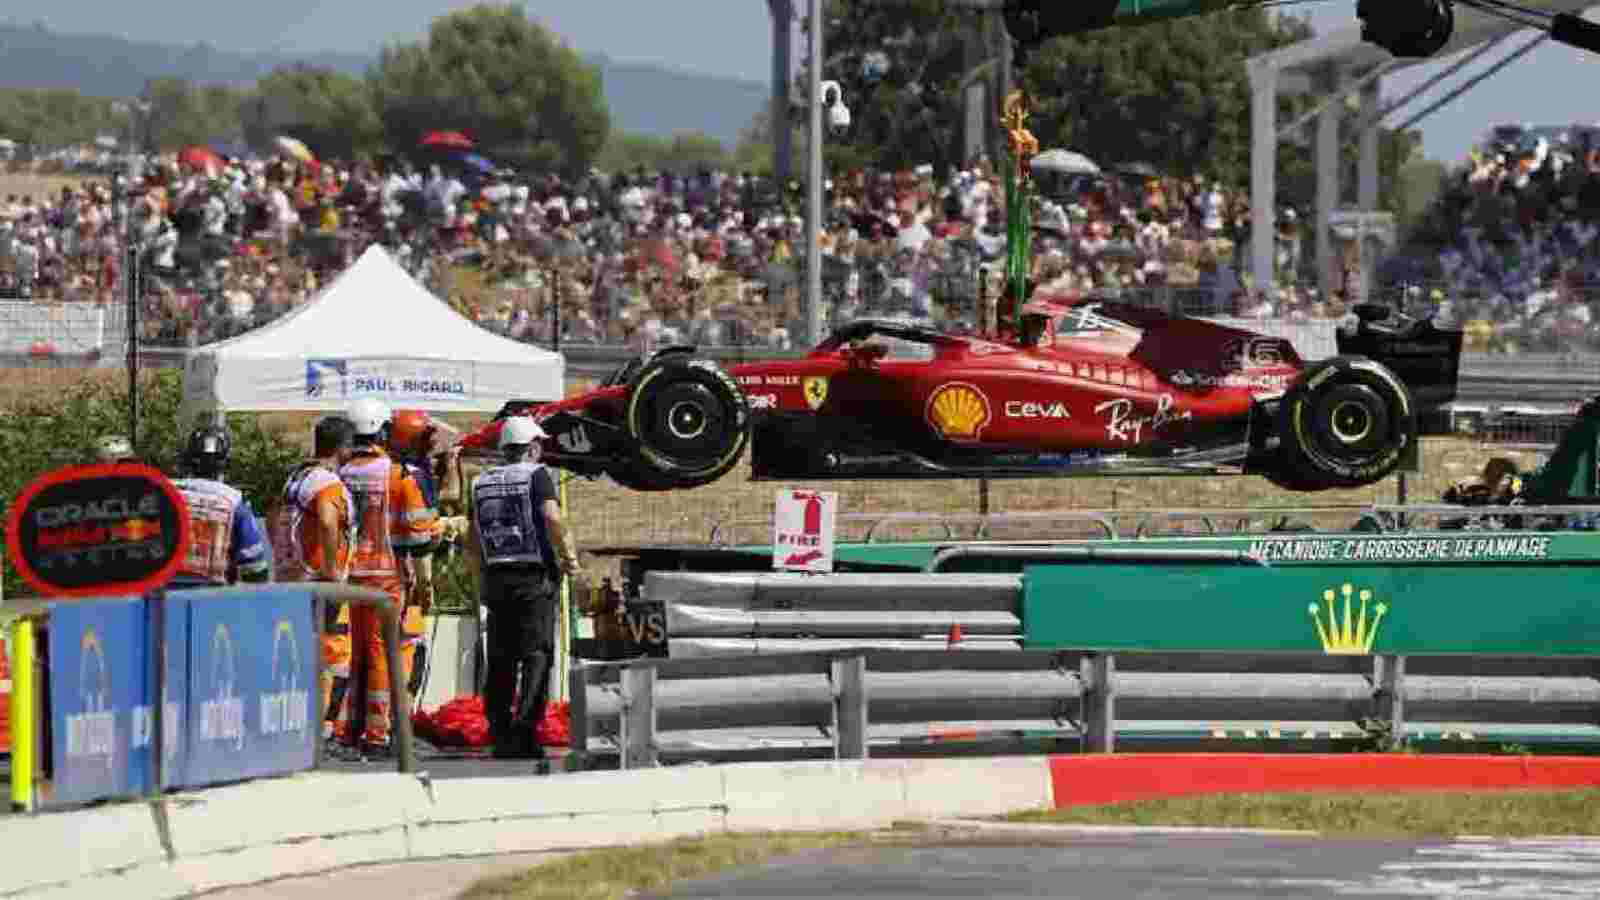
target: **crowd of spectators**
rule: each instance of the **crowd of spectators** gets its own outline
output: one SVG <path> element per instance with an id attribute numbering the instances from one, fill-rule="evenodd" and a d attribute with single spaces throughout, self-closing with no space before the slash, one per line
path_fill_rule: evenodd
<path id="1" fill-rule="evenodd" d="M 1497 129 L 1446 182 L 1440 196 L 1406 248 L 1391 261 L 1383 281 L 1402 288 L 1418 308 L 1466 330 L 1468 348 L 1500 353 L 1600 350 L 1600 202 L 1600 128 L 1531 128 L 1511 126 Z"/>
<path id="2" fill-rule="evenodd" d="M 190 153 L 148 159 L 143 176 L 122 191 L 100 179 L 45 197 L 8 196 L 0 204 L 0 296 L 117 305 L 120 272 L 119 221 L 126 215 L 141 249 L 141 338 L 152 345 L 194 346 L 264 325 L 304 303 L 372 243 L 381 243 L 432 291 L 482 326 L 525 341 L 550 344 L 558 321 L 563 343 L 648 346 L 677 341 L 787 348 L 803 340 L 804 238 L 801 191 L 744 173 L 591 173 L 575 180 L 474 168 L 458 157 L 342 163 L 283 157 L 237 160 Z M 1596 180 L 1600 159 L 1586 134 L 1491 146 L 1449 187 L 1422 242 L 1384 276 L 1424 307 L 1467 325 L 1474 345 L 1516 351 L 1559 341 L 1592 341 L 1598 326 L 1583 288 L 1597 267 Z M 1286 319 L 1339 319 L 1348 311 L 1346 295 L 1303 288 L 1302 230 L 1292 210 L 1281 216 L 1276 279 L 1259 287 L 1239 275 L 1250 228 L 1247 196 L 1205 177 L 1173 178 L 1136 166 L 1128 171 L 1073 175 L 1036 171 L 1040 195 L 1033 250 L 1034 278 L 1047 291 L 1081 291 L 1173 306 L 1188 314 Z M 865 315 L 900 317 L 958 331 L 975 327 L 979 297 L 997 294 L 1006 240 L 1001 175 L 982 157 L 939 178 L 929 165 L 901 172 L 856 172 L 827 182 L 822 250 L 825 316 L 834 321 Z"/>

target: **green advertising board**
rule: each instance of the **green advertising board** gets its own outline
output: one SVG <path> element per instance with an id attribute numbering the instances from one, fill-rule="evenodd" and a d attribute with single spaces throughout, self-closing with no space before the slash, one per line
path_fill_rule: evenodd
<path id="1" fill-rule="evenodd" d="M 1339 554 L 1311 562 L 1260 565 L 1245 563 L 1130 563 L 1030 564 L 1024 570 L 1023 607 L 1024 645 L 1031 649 L 1329 653 L 1455 654 L 1522 656 L 1600 656 L 1599 568 L 1590 564 L 1549 562 L 1547 545 L 1538 565 L 1508 561 L 1518 553 L 1538 554 L 1533 545 L 1431 545 L 1426 538 L 1405 538 L 1425 543 L 1378 548 L 1332 544 L 1307 552 Z M 1352 560 L 1348 554 L 1389 553 L 1384 559 Z M 1502 558 L 1483 562 L 1491 552 Z"/>

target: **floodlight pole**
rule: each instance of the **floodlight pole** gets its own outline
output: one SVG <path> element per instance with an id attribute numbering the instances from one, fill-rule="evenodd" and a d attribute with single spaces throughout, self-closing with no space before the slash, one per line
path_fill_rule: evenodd
<path id="1" fill-rule="evenodd" d="M 808 341 L 814 345 L 823 339 L 823 315 L 821 297 L 821 254 L 823 178 L 823 131 L 821 91 L 824 35 L 823 6 L 821 0 L 809 0 L 809 31 L 808 94 L 809 118 L 806 279 L 806 310 Z"/>

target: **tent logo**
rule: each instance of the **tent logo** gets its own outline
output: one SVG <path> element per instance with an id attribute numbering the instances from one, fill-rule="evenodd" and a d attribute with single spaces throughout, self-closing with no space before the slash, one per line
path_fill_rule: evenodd
<path id="1" fill-rule="evenodd" d="M 342 397 L 346 394 L 345 384 L 346 364 L 345 360 L 315 359 L 307 359 L 306 364 L 306 375 L 305 394 L 307 398 Z M 333 392 L 336 384 L 338 393 Z"/>

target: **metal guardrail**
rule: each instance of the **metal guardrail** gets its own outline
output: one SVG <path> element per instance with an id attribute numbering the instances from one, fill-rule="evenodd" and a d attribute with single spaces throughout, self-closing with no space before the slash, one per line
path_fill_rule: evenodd
<path id="1" fill-rule="evenodd" d="M 615 740 L 623 769 L 659 765 L 664 752 L 663 732 L 790 726 L 813 727 L 830 737 L 836 759 L 867 759 L 874 728 L 900 723 L 1054 721 L 1077 732 L 1082 752 L 1114 753 L 1120 723 L 1211 719 L 1294 722 L 1349 722 L 1379 748 L 1401 747 L 1410 724 L 1428 722 L 1594 725 L 1600 705 L 1600 683 L 1593 659 L 1368 656 L 993 650 L 901 650 L 849 648 L 830 651 L 707 659 L 644 659 L 621 663 L 578 663 L 571 668 L 573 746 L 588 753 L 592 739 Z"/>
<path id="2" fill-rule="evenodd" d="M 1051 533 L 1038 537 L 1075 540 L 1160 537 L 1193 532 L 1164 530 L 1190 521 L 1200 524 L 1207 536 L 1245 535 L 1269 536 L 1274 524 L 1286 519 L 1309 523 L 1330 517 L 1345 517 L 1340 530 L 1347 530 L 1361 520 L 1382 533 L 1415 531 L 1430 521 L 1457 520 L 1468 527 L 1492 526 L 1494 521 L 1518 518 L 1524 520 L 1555 519 L 1562 522 L 1600 516 L 1600 505 L 1466 507 L 1442 504 L 1369 504 L 1363 505 L 1230 508 L 1226 507 L 1161 510 L 1066 510 L 1001 513 L 840 513 L 835 520 L 839 541 L 870 544 L 881 543 L 880 532 L 900 525 L 943 531 L 943 539 L 985 541 L 995 529 L 1008 526 L 1089 525 L 1096 534 L 1089 536 L 1057 528 Z M 740 530 L 754 528 L 763 536 L 770 534 L 771 520 L 739 517 L 714 522 L 707 537 L 710 546 L 734 546 Z M 969 538 L 963 537 L 962 526 L 972 526 Z M 1028 543 L 1019 539 L 1007 543 Z"/>

